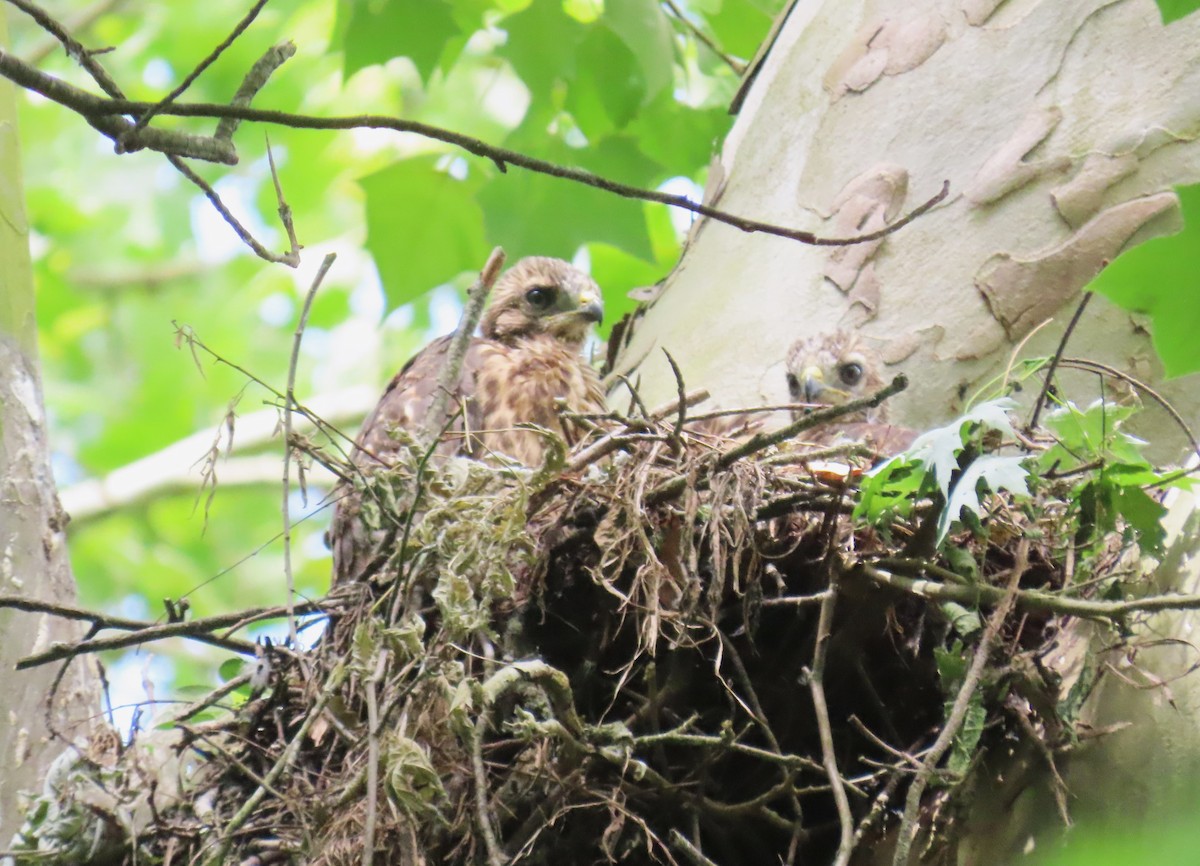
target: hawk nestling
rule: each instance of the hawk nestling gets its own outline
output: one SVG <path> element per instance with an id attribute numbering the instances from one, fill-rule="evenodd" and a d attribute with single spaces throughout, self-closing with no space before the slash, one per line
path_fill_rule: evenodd
<path id="1" fill-rule="evenodd" d="M 854 332 L 839 330 L 799 340 L 789 349 L 786 360 L 787 382 L 792 401 L 799 403 L 834 406 L 871 394 L 884 386 L 881 358 Z M 805 434 L 809 442 L 831 444 L 839 440 L 865 440 L 881 453 L 893 453 L 907 447 L 913 436 L 911 431 L 887 424 L 887 403 L 877 407 L 845 415 L 832 423 Z M 793 413 L 796 421 L 803 416 L 805 410 L 797 410 Z"/>
<path id="2" fill-rule="evenodd" d="M 563 260 L 543 257 L 523 258 L 498 279 L 480 325 L 481 336 L 471 340 L 444 418 L 432 419 L 436 429 L 447 427 L 435 449 L 438 455 L 483 458 L 502 454 L 529 466 L 540 464 L 546 449 L 542 433 L 517 426 L 532 423 L 572 440 L 579 431 L 560 417 L 559 400 L 573 413 L 604 412 L 605 401 L 598 375 L 579 355 L 590 326 L 601 321 L 603 313 L 600 289 L 592 279 Z M 415 435 L 425 422 L 444 367 L 452 334 L 431 342 L 397 373 L 364 423 L 355 444 L 353 462 L 363 470 L 389 466 L 396 461 L 401 444 L 389 434 L 399 428 Z M 331 530 L 335 583 L 359 578 L 371 554 L 370 540 L 358 519 L 360 494 L 347 491 L 336 507 Z"/>
<path id="3" fill-rule="evenodd" d="M 880 372 L 881 360 L 854 332 L 840 330 L 797 341 L 789 350 L 786 362 L 788 388 L 793 402 L 826 405 L 839 405 L 878 390 L 884 383 Z M 886 420 L 886 409 L 884 404 L 876 409 L 844 416 L 838 423 L 862 421 L 878 422 Z"/>

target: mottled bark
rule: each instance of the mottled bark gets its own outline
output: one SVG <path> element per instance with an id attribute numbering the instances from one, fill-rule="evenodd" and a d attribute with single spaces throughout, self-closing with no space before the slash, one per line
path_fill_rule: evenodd
<path id="1" fill-rule="evenodd" d="M 892 404 L 896 421 L 922 427 L 958 413 L 966 395 L 1004 369 L 1013 347 L 1049 317 L 1056 321 L 1033 336 L 1023 354 L 1051 354 L 1083 286 L 1122 249 L 1181 225 L 1174 185 L 1200 181 L 1200 14 L 1164 26 L 1153 0 L 798 0 L 751 87 L 706 188 L 706 199 L 730 211 L 832 237 L 874 230 L 930 198 L 949 180 L 949 199 L 893 236 L 851 247 L 815 247 L 700 220 L 681 261 L 619 359 L 625 368 L 639 364 L 647 402 L 673 395 L 676 383 L 658 347 L 665 347 L 681 365 L 688 386 L 705 387 L 724 405 L 787 401 L 783 360 L 792 340 L 840 326 L 859 329 L 894 370 L 909 374 L 912 386 Z M 1162 377 L 1143 323 L 1097 298 L 1071 344 L 1071 354 L 1105 361 L 1151 381 Z M 1187 418 L 1200 420 L 1200 389 L 1192 377 L 1164 385 Z M 1184 438 L 1161 425 L 1177 456 Z M 1094 397 L 1096 377 L 1081 377 Z"/>
<path id="2" fill-rule="evenodd" d="M 16 594 L 68 604 L 76 597 L 65 543 L 63 518 L 51 473 L 37 357 L 33 283 L 28 248 L 28 230 L 22 198 L 14 89 L 5 81 L 0 84 L 0 594 Z M 0 787 L 0 849 L 5 849 L 21 821 L 16 809 L 18 790 L 38 789 L 49 761 L 64 748 L 50 739 L 51 726 L 67 738 L 79 736 L 98 707 L 96 679 L 82 663 L 74 663 L 60 685 L 52 706 L 46 702 L 58 667 L 48 666 L 25 672 L 14 671 L 16 660 L 52 643 L 78 637 L 78 626 L 59 619 L 0 609 Z M 4 16 L 0 14 L 0 45 L 6 40 Z"/>
<path id="3" fill-rule="evenodd" d="M 948 180 L 952 193 L 935 210 L 881 241 L 850 247 L 812 247 L 704 221 L 696 222 L 684 255 L 619 355 L 619 369 L 638 369 L 646 402 L 661 401 L 677 389 L 660 347 L 681 365 L 687 387 L 705 387 L 725 407 L 787 400 L 783 361 L 795 339 L 839 327 L 857 328 L 884 356 L 890 372 L 907 372 L 912 386 L 892 404 L 893 419 L 922 428 L 956 415 L 977 388 L 1003 372 L 1015 347 L 1028 337 L 1023 356 L 1051 355 L 1086 283 L 1123 249 L 1181 225 L 1174 185 L 1200 181 L 1200 13 L 1164 27 L 1153 0 L 797 0 L 754 81 L 707 184 L 706 201 L 740 214 L 833 237 L 875 230 L 929 198 Z M 1126 654 L 1104 658 L 1141 686 L 1165 679 L 1170 687 L 1139 690 L 1112 675 L 1085 711 L 1099 725 L 1133 722 L 1132 726 L 1085 749 L 1066 769 L 1075 814 L 1120 824 L 1162 815 L 1200 796 L 1200 676 L 1177 678 L 1197 663 L 1192 615 L 1162 614 L 1133 663 Z M 1042 755 L 1030 753 L 1015 759 L 982 790 L 960 863 L 996 863 L 1023 849 L 1032 832 L 1058 822 Z M 1165 383 L 1143 322 L 1096 297 L 1071 342 L 1070 354 L 1104 361 L 1160 388 L 1191 423 L 1200 422 L 1200 391 L 1195 376 Z M 1159 589 L 1197 590 L 1196 503 L 1183 496 L 1172 507 L 1172 552 L 1154 574 Z M 1157 456 L 1177 460 L 1185 439 L 1155 408 L 1149 408 L 1140 431 L 1158 442 Z M 1082 404 L 1099 397 L 1095 376 L 1065 379 Z M 1050 662 L 1068 670 L 1086 643 L 1080 642 Z"/>

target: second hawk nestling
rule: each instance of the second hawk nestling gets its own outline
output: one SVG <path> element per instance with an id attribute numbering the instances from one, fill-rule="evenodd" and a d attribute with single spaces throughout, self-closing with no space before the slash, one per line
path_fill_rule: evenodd
<path id="1" fill-rule="evenodd" d="M 481 457 L 504 455 L 527 465 L 539 465 L 545 453 L 545 438 L 538 432 L 517 425 L 536 424 L 571 441 L 578 432 L 561 418 L 559 400 L 573 413 L 604 412 L 605 399 L 597 374 L 579 355 L 590 326 L 603 318 L 600 289 L 592 279 L 563 260 L 532 256 L 518 262 L 496 282 L 491 303 L 481 319 L 481 336 L 471 339 L 444 418 L 431 419 L 437 430 L 447 426 L 436 449 L 437 455 Z M 447 357 L 452 334 L 431 342 L 397 373 L 359 432 L 352 459 L 363 470 L 394 464 L 401 445 L 390 433 L 397 428 L 416 435 L 430 410 Z M 331 529 L 335 582 L 357 578 L 369 559 L 370 543 L 359 523 L 360 494 L 348 491 L 338 503 Z"/>
<path id="2" fill-rule="evenodd" d="M 824 405 L 839 405 L 856 398 L 868 395 L 882 387 L 881 362 L 877 354 L 864 344 L 856 333 L 840 330 L 796 341 L 789 350 L 786 361 L 787 381 L 790 395 L 794 402 Z M 837 423 L 862 422 L 881 422 L 886 420 L 885 404 L 877 408 L 844 416 Z"/>
<path id="3" fill-rule="evenodd" d="M 787 382 L 791 399 L 797 403 L 834 406 L 871 394 L 883 387 L 882 360 L 855 332 L 839 330 L 799 340 L 790 347 L 786 360 Z M 910 444 L 915 434 L 907 428 L 893 426 L 888 423 L 887 407 L 885 403 L 877 407 L 848 414 L 831 423 L 807 432 L 805 436 L 810 443 L 826 445 L 842 440 L 863 441 L 880 454 L 889 455 L 901 451 Z M 805 410 L 797 410 L 793 413 L 796 420 L 803 416 Z"/>

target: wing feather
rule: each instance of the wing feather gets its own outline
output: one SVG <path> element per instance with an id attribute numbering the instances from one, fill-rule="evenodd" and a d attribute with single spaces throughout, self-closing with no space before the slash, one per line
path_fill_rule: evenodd
<path id="1" fill-rule="evenodd" d="M 392 433 L 401 429 L 415 436 L 430 410 L 447 358 L 451 338 L 449 334 L 432 342 L 407 362 L 389 383 L 375 408 L 366 418 L 355 443 L 352 462 L 361 471 L 375 471 L 393 464 L 402 446 Z M 478 372 L 483 364 L 489 340 L 474 339 L 468 346 L 461 371 L 439 428 L 444 430 L 435 451 L 442 456 L 472 454 L 479 449 L 477 441 L 470 431 L 480 429 L 481 421 L 474 397 Z M 335 584 L 358 579 L 373 557 L 380 539 L 373 537 L 359 519 L 362 494 L 343 483 L 334 493 L 337 500 L 330 530 L 330 540 L 333 553 Z"/>

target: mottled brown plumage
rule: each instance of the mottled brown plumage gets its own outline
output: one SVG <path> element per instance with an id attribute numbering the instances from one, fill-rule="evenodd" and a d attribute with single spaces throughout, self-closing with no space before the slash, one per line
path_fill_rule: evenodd
<path id="1" fill-rule="evenodd" d="M 820 406 L 836 406 L 873 393 L 883 387 L 882 360 L 855 332 L 839 330 L 799 340 L 789 350 L 786 361 L 787 382 L 792 401 Z M 826 445 L 842 440 L 866 442 L 886 455 L 904 449 L 912 440 L 911 431 L 888 424 L 887 403 L 877 407 L 848 414 L 835 422 L 807 432 L 804 437 L 811 443 Z M 795 410 L 794 417 L 798 420 L 806 410 Z"/>
<path id="2" fill-rule="evenodd" d="M 543 460 L 546 444 L 543 434 L 517 426 L 532 423 L 573 441 L 579 431 L 561 418 L 558 400 L 574 413 L 603 412 L 605 399 L 596 373 L 579 356 L 590 325 L 602 319 L 601 294 L 593 280 L 563 260 L 532 256 L 519 261 L 498 280 L 480 326 L 482 336 L 471 340 L 444 419 L 433 419 L 439 429 L 446 427 L 436 448 L 437 455 L 482 458 L 505 456 L 532 467 Z M 353 461 L 366 472 L 393 464 L 401 446 L 390 432 L 399 429 L 416 436 L 428 413 L 447 357 L 451 336 L 436 339 L 414 357 L 395 375 L 358 435 Z M 378 540 L 370 539 L 359 522 L 359 493 L 345 492 L 336 509 L 331 530 L 335 582 L 357 579 L 372 556 Z"/>

